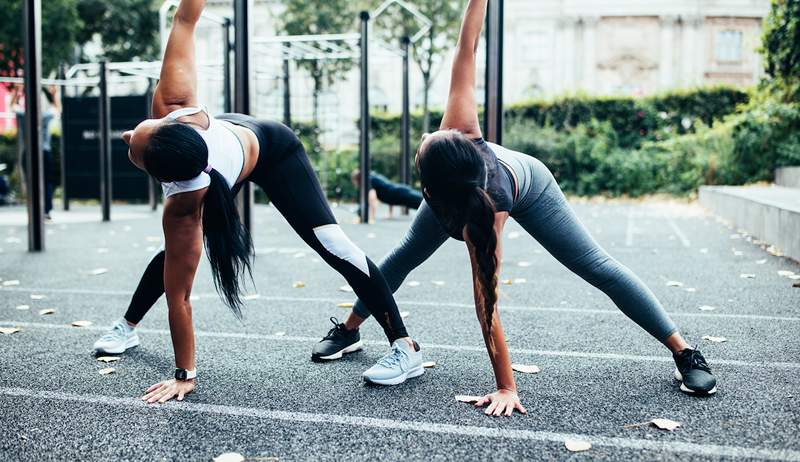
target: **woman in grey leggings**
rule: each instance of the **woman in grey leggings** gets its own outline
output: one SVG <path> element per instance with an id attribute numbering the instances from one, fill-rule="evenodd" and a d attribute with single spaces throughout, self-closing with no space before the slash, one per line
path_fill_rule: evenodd
<path id="1" fill-rule="evenodd" d="M 380 267 L 392 291 L 396 291 L 409 272 L 424 262 L 450 237 L 465 241 L 471 258 L 476 309 L 497 382 L 497 391 L 484 396 L 476 405 L 487 405 L 486 414 L 511 415 L 515 409 L 526 412 L 517 395 L 508 351 L 497 311 L 497 280 L 500 266 L 502 229 L 509 216 L 515 220 L 562 264 L 610 297 L 622 312 L 672 351 L 676 366 L 675 377 L 681 382 L 680 389 L 689 394 L 710 395 L 716 391 L 716 382 L 701 353 L 689 346 L 652 292 L 626 267 L 608 255 L 596 242 L 577 218 L 550 171 L 537 159 L 481 140 L 474 93 L 475 53 L 486 10 L 486 0 L 470 0 L 464 20 L 452 74 L 450 95 L 440 131 L 424 137 L 416 158 L 425 198 L 409 230 L 401 243 L 384 258 Z M 347 321 L 336 326 L 314 350 L 318 360 L 323 354 L 345 350 L 358 341 L 358 327 L 370 314 L 359 300 Z"/>

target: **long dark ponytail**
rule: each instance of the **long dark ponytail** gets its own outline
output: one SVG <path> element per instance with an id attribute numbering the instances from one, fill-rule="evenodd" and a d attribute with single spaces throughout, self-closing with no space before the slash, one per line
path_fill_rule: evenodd
<path id="1" fill-rule="evenodd" d="M 496 274 L 498 263 L 496 255 L 497 241 L 494 227 L 496 208 L 494 202 L 487 192 L 487 162 L 475 147 L 473 142 L 457 131 L 436 134 L 433 139 L 427 141 L 418 155 L 418 165 L 421 181 L 426 193 L 426 200 L 447 229 L 456 230 L 465 230 L 468 238 L 473 247 L 474 257 L 477 264 L 477 278 L 481 296 L 487 331 L 491 335 L 494 308 L 498 299 L 498 283 Z M 489 349 L 494 350 L 493 342 L 489 336 Z"/>
<path id="2" fill-rule="evenodd" d="M 208 173 L 211 180 L 203 200 L 202 221 L 202 229 L 207 257 L 210 263 L 215 286 L 226 304 L 238 319 L 242 318 L 241 308 L 243 304 L 240 295 L 245 274 L 252 280 L 251 265 L 253 254 L 253 247 L 250 234 L 241 223 L 231 190 L 223 176 L 212 167 Z M 185 181 L 195 177 L 205 170 L 208 165 L 208 148 L 201 136 L 192 127 L 179 123 L 171 122 L 160 126 L 152 133 L 143 157 L 145 167 L 150 174 L 161 182 Z"/>

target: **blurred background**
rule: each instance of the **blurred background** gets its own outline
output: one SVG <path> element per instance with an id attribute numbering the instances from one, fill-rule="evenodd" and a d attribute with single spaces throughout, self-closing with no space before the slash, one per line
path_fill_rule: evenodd
<path id="1" fill-rule="evenodd" d="M 740 184 L 772 180 L 775 167 L 800 164 L 800 112 L 797 93 L 800 74 L 800 3 L 796 0 L 609 0 L 505 0 L 504 95 L 504 145 L 540 158 L 551 168 L 565 190 L 576 195 L 637 196 L 659 193 L 691 197 L 703 184 Z M 131 66 L 125 78 L 111 81 L 113 129 L 116 134 L 143 117 L 144 99 L 158 73 L 157 64 L 169 25 L 170 6 L 158 0 L 48 0 L 43 2 L 43 76 L 76 79 L 76 85 L 45 87 L 53 161 L 47 173 L 59 198 L 59 181 L 73 182 L 71 197 L 91 201 L 96 188 L 95 103 L 81 105 L 80 99 L 96 96 L 96 87 L 80 85 L 80 79 L 92 77 L 93 64 L 103 59 Z M 284 42 L 269 41 L 273 36 L 358 33 L 358 11 L 377 9 L 381 1 L 323 0 L 254 0 L 251 21 L 252 112 L 254 116 L 282 120 L 285 71 L 290 75 L 292 126 L 303 138 L 330 199 L 350 202 L 357 196 L 349 175 L 358 163 L 359 73 L 357 58 L 344 58 L 352 45 L 345 40 L 326 49 L 295 54 L 284 70 Z M 399 179 L 402 61 L 397 52 L 400 37 L 421 31 L 421 15 L 433 25 L 411 45 L 412 150 L 421 134 L 438 127 L 447 92 L 452 54 L 465 1 L 453 0 L 410 0 L 390 4 L 371 22 L 370 85 L 372 168 L 392 179 Z M 25 195 L 18 167 L 22 156 L 17 127 L 22 106 L 21 87 L 10 82 L 0 84 L 0 170 L 0 196 L 5 203 L 20 203 Z M 223 112 L 225 31 L 216 20 L 204 20 L 197 32 L 199 60 L 203 65 L 200 77 L 200 99 L 212 112 Z M 0 76 L 19 77 L 22 71 L 20 20 L 0 24 Z M 115 200 L 147 201 L 145 176 L 117 157 L 115 161 Z M 207 13 L 216 17 L 233 17 L 231 0 L 207 0 Z M 21 18 L 20 0 L 0 0 L 4 17 Z M 484 101 L 484 47 L 480 47 L 478 101 Z M 71 175 L 60 175 L 60 148 L 69 153 Z M 118 139 L 113 150 L 126 151 Z M 73 137 L 62 145 L 61 135 Z"/>

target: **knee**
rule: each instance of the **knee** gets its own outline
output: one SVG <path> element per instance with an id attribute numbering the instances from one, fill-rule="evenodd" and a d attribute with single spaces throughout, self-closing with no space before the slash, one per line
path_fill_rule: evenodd
<path id="1" fill-rule="evenodd" d="M 368 277 L 370 276 L 370 270 L 366 254 L 349 239 L 338 224 L 331 224 L 317 227 L 313 229 L 315 236 L 326 252 L 334 256 L 349 263 L 354 266 Z"/>

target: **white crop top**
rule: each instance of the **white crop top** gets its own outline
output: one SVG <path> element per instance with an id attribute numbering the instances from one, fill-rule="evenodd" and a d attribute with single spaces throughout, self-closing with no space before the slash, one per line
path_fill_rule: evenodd
<path id="1" fill-rule="evenodd" d="M 208 116 L 209 122 L 208 129 L 204 130 L 191 125 L 204 140 L 208 148 L 208 164 L 224 177 L 230 188 L 234 186 L 241 173 L 244 166 L 244 148 L 235 133 L 227 126 L 211 116 L 205 107 L 192 108 L 188 107 L 173 111 L 164 118 L 173 121 L 181 117 L 192 115 L 203 112 Z M 161 183 L 164 196 L 168 197 L 180 193 L 195 191 L 210 186 L 210 175 L 202 171 L 198 176 L 189 180 L 164 183 Z"/>

